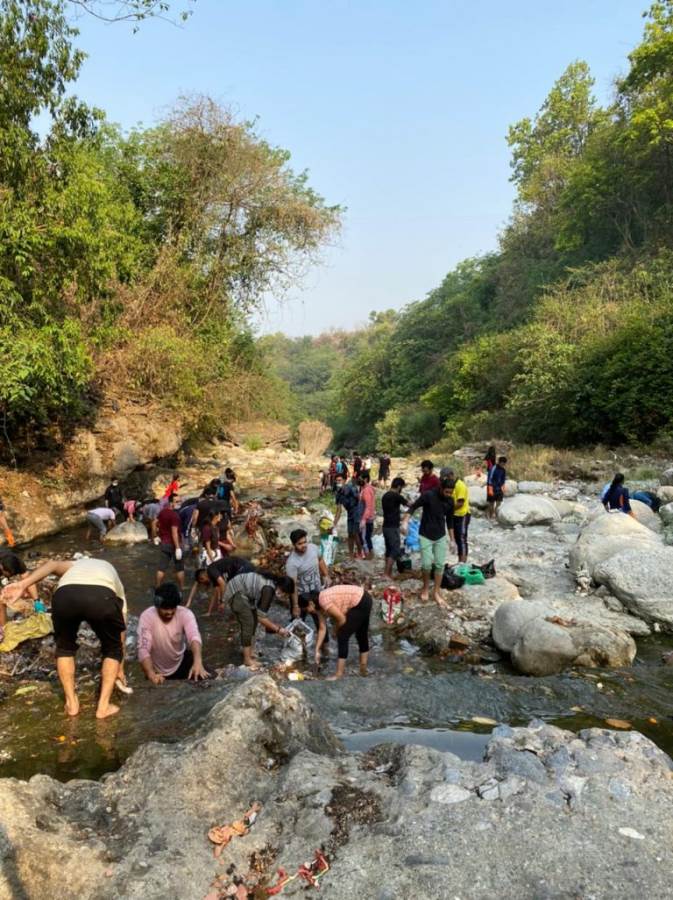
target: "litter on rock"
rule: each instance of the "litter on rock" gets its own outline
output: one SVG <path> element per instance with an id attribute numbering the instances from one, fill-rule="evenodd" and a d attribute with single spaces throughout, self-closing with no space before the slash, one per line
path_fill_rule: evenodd
<path id="1" fill-rule="evenodd" d="M 255 822 L 262 808 L 262 804 L 256 801 L 251 806 L 242 819 L 234 822 L 230 825 L 218 826 L 211 828 L 208 833 L 209 840 L 216 845 L 214 852 L 215 857 L 219 857 L 232 838 L 237 836 L 241 837 L 247 834 L 252 826 Z"/>

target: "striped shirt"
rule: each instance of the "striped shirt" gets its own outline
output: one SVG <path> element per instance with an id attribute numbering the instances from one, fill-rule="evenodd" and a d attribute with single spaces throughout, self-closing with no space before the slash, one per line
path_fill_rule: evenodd
<path id="1" fill-rule="evenodd" d="M 263 587 L 270 586 L 275 590 L 275 586 L 273 582 L 256 572 L 245 572 L 235 576 L 228 581 L 223 597 L 223 602 L 230 602 L 234 595 L 239 594 L 243 594 L 250 601 L 253 606 L 259 601 Z"/>

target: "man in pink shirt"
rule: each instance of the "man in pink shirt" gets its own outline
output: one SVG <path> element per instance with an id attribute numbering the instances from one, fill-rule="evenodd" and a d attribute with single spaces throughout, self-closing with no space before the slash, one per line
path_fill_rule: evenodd
<path id="1" fill-rule="evenodd" d="M 141 613 L 138 628 L 138 659 L 147 678 L 155 685 L 159 685 L 166 679 L 205 679 L 209 676 L 202 663 L 202 641 L 195 616 L 192 611 L 180 605 L 181 593 L 174 583 L 164 583 L 155 590 L 155 605 Z"/>
<path id="2" fill-rule="evenodd" d="M 360 478 L 359 482 L 360 486 L 360 501 L 362 508 L 360 523 L 360 528 L 364 553 L 367 559 L 371 559 L 373 555 L 373 545 L 372 538 L 376 514 L 375 495 L 375 488 L 371 485 L 369 472 L 365 472 Z"/>

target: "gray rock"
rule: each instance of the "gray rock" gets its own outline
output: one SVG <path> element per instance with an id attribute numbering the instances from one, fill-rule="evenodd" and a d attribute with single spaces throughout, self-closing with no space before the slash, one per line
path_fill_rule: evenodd
<path id="1" fill-rule="evenodd" d="M 126 521 L 112 528 L 107 534 L 105 538 L 105 542 L 116 544 L 132 544 L 144 542 L 148 540 L 148 534 L 147 529 L 144 524 L 137 522 Z"/>
<path id="2" fill-rule="evenodd" d="M 500 650 L 511 653 L 523 630 L 530 621 L 553 614 L 548 605 L 541 602 L 518 601 L 516 602 L 507 602 L 498 607 L 493 618 L 492 633 L 493 642 Z"/>
<path id="3" fill-rule="evenodd" d="M 514 497 L 505 499 L 498 510 L 498 521 L 505 526 L 512 527 L 518 525 L 548 525 L 555 521 L 559 521 L 562 517 L 553 503 L 547 498 L 520 494 Z"/>
<path id="4" fill-rule="evenodd" d="M 526 494 L 539 494 L 550 493 L 554 490 L 554 486 L 552 483 L 537 481 L 520 481 L 518 484 L 518 492 Z"/>
<path id="5" fill-rule="evenodd" d="M 660 507 L 659 514 L 665 526 L 673 525 L 673 502 L 668 502 Z M 672 492 L 673 494 L 673 487 Z"/>
<path id="6" fill-rule="evenodd" d="M 468 488 L 470 506 L 479 509 L 485 509 L 487 505 L 487 492 L 485 486 L 470 484 Z"/>
<path id="7" fill-rule="evenodd" d="M 666 503 L 673 502 L 673 485 L 661 485 L 656 492 L 660 499 Z"/>
<path id="8" fill-rule="evenodd" d="M 653 547 L 661 545 L 661 538 L 657 534 L 628 515 L 617 513 L 608 513 L 601 511 L 584 527 L 580 536 L 569 552 L 569 564 L 571 572 L 576 575 L 586 572 L 592 579 L 597 565 L 622 551 L 636 546 Z"/>
<path id="9" fill-rule="evenodd" d="M 278 864 L 293 869 L 322 844 L 330 857 L 330 870 L 321 882 L 320 895 L 329 900 L 412 897 L 570 897 L 668 897 L 673 879 L 673 859 L 660 848 L 670 845 L 673 792 L 669 758 L 638 732 L 619 733 L 590 729 L 577 735 L 540 723 L 500 730 L 490 738 L 484 763 L 468 763 L 427 748 L 383 744 L 364 755 L 341 752 L 333 736 L 296 691 L 280 689 L 269 677 L 260 676 L 233 691 L 215 707 L 198 734 L 177 744 L 143 746 L 120 770 L 100 783 L 79 780 L 64 784 L 40 775 L 26 783 L 11 779 L 0 780 L 0 829 L 3 864 L 0 868 L 0 900 L 50 897 L 58 884 L 62 896 L 88 900 L 203 900 L 214 877 L 233 866 L 245 877 L 254 856 L 262 878 L 261 889 L 274 879 Z M 207 829 L 239 819 L 254 797 L 264 805 L 251 831 L 227 845 L 219 863 L 213 857 Z M 461 771 L 461 785 L 443 783 L 440 774 L 447 767 Z M 405 779 L 416 781 L 418 792 L 409 796 L 398 789 Z M 303 893 L 298 883 L 287 887 L 288 897 Z M 495 789 L 506 810 L 494 806 Z M 383 775 L 375 770 L 383 763 L 392 763 Z"/>
<path id="10" fill-rule="evenodd" d="M 512 662 L 521 673 L 539 676 L 555 674 L 571 666 L 577 655 L 576 647 L 567 629 L 536 617 L 525 626 L 512 650 Z"/>
<path id="11" fill-rule="evenodd" d="M 631 499 L 630 504 L 637 521 L 653 531 L 659 533 L 662 529 L 662 523 L 658 515 L 654 513 L 650 506 L 638 500 Z"/>
<path id="12" fill-rule="evenodd" d="M 673 486 L 673 467 L 668 467 L 662 474 L 660 480 L 662 486 Z"/>
<path id="13" fill-rule="evenodd" d="M 598 583 L 606 585 L 609 589 L 632 613 L 648 622 L 657 622 L 673 632 L 673 548 L 655 545 L 624 550 L 599 564 L 594 571 L 594 578 Z"/>

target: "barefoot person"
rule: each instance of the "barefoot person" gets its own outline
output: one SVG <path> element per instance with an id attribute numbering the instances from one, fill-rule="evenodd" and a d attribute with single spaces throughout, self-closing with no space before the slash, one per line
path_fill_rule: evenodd
<path id="1" fill-rule="evenodd" d="M 77 634 L 82 621 L 86 621 L 100 640 L 102 659 L 100 692 L 96 715 L 100 720 L 116 714 L 120 709 L 109 701 L 117 678 L 123 678 L 122 670 L 126 604 L 124 588 L 114 567 L 105 560 L 84 558 L 75 561 L 55 560 L 46 562 L 17 582 L 5 587 L 0 595 L 0 599 L 11 602 L 21 596 L 31 585 L 35 585 L 50 575 L 59 575 L 59 583 L 52 599 L 51 610 L 56 647 L 56 660 L 57 672 L 65 694 L 65 711 L 72 716 L 79 714 L 79 702 L 75 688 L 75 657 L 77 650 Z"/>
<path id="2" fill-rule="evenodd" d="M 369 644 L 368 634 L 372 603 L 371 595 L 358 585 L 335 585 L 320 592 L 317 606 L 314 600 L 304 597 L 299 601 L 308 614 L 318 614 L 319 620 L 315 652 L 315 663 L 319 664 L 322 647 L 327 635 L 326 617 L 331 618 L 337 629 L 336 636 L 338 648 L 338 657 L 336 673 L 327 680 L 335 680 L 344 676 L 351 635 L 355 635 L 358 644 L 360 674 L 364 676 L 368 674 L 367 666 L 368 662 Z"/>
<path id="3" fill-rule="evenodd" d="M 291 598 L 294 592 L 294 582 L 288 577 L 278 577 L 266 572 L 240 573 L 230 579 L 224 592 L 223 601 L 228 602 L 239 624 L 244 665 L 252 669 L 260 668 L 254 656 L 254 636 L 259 622 L 266 630 L 284 637 L 288 635 L 287 630 L 279 626 L 264 615 L 269 610 L 277 591 Z"/>
<path id="4" fill-rule="evenodd" d="M 198 681 L 210 677 L 202 663 L 202 640 L 195 616 L 192 611 L 180 605 L 181 593 L 176 584 L 168 582 L 158 587 L 155 592 L 154 606 L 147 609 L 140 616 L 138 626 L 138 660 L 148 680 L 156 686 L 168 679 L 186 679 Z"/>
<path id="5" fill-rule="evenodd" d="M 405 521 L 418 509 L 423 509 L 419 531 L 421 548 L 421 560 L 423 583 L 421 600 L 429 600 L 429 590 L 430 574 L 434 566 L 434 579 L 433 600 L 439 605 L 444 605 L 439 594 L 447 552 L 447 529 L 451 532 L 453 521 L 453 506 L 452 493 L 455 485 L 452 479 L 443 479 L 437 488 L 422 493 L 409 508 Z"/>
<path id="6" fill-rule="evenodd" d="M 387 578 L 391 578 L 393 574 L 393 566 L 395 562 L 402 554 L 400 534 L 400 506 L 409 506 L 409 501 L 402 495 L 402 491 L 406 484 L 403 478 L 397 476 L 392 481 L 390 490 L 385 493 L 382 498 L 383 526 L 382 530 L 385 543 L 385 565 L 384 574 Z"/>

